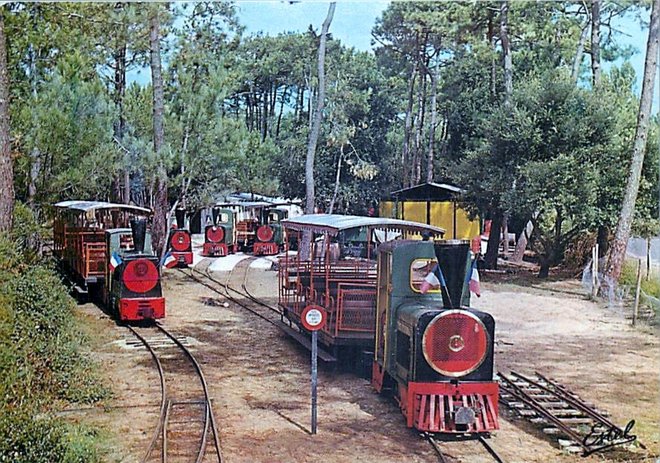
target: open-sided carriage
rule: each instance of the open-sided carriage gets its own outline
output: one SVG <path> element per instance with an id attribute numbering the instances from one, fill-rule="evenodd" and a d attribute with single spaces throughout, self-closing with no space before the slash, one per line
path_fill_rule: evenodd
<path id="1" fill-rule="evenodd" d="M 148 218 L 152 212 L 148 209 L 130 205 L 93 201 L 64 201 L 55 204 L 54 228 L 54 241 L 53 254 L 63 271 L 72 281 L 76 290 L 80 293 L 87 293 L 91 285 L 101 284 L 105 280 L 107 256 L 107 246 L 105 236 L 105 231 L 110 229 L 129 228 L 131 219 L 137 217 Z"/>
<path id="2" fill-rule="evenodd" d="M 299 317 L 307 305 L 320 305 L 327 311 L 328 321 L 319 334 L 319 341 L 336 357 L 344 346 L 353 350 L 373 349 L 377 290 L 377 273 L 376 250 L 381 244 L 398 239 L 440 239 L 444 233 L 444 229 L 414 222 L 383 218 L 320 214 L 312 214 L 282 221 L 287 243 L 294 241 L 299 243 L 298 253 L 292 256 L 287 252 L 279 261 L 279 304 L 283 311 L 283 316 L 304 331 Z M 309 238 L 304 240 L 304 233 L 309 233 Z M 308 249 L 303 249 L 308 242 Z"/>

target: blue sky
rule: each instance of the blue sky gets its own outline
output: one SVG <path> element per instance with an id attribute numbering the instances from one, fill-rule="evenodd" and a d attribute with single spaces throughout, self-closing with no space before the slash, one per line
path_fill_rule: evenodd
<path id="1" fill-rule="evenodd" d="M 247 33 L 256 33 L 261 31 L 269 35 L 274 35 L 284 32 L 302 32 L 307 30 L 310 24 L 318 31 L 326 17 L 329 3 L 305 0 L 304 2 L 291 4 L 287 2 L 275 1 L 242 1 L 238 3 L 239 16 L 241 23 L 245 25 Z M 354 47 L 360 50 L 371 50 L 371 32 L 376 20 L 387 7 L 390 1 L 343 1 L 337 3 L 330 31 L 334 38 L 338 39 L 345 45 Z"/>

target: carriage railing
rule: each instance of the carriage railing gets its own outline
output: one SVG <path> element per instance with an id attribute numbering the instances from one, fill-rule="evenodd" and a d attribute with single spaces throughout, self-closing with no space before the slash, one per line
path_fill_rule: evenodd
<path id="1" fill-rule="evenodd" d="M 106 248 L 103 231 L 96 229 L 75 228 L 66 230 L 64 255 L 67 263 L 70 268 L 81 277 L 85 279 L 91 277 L 104 275 L 104 268 Z"/>
<path id="2" fill-rule="evenodd" d="M 328 312 L 328 324 L 323 330 L 332 336 L 338 336 L 348 332 L 356 333 L 373 331 L 375 312 L 376 286 L 376 267 L 374 261 L 354 259 L 326 262 L 316 259 L 312 261 L 299 261 L 281 258 L 279 262 L 280 267 L 279 290 L 279 301 L 281 306 L 287 309 L 288 313 L 297 318 L 306 306 L 312 304 L 323 306 Z"/>

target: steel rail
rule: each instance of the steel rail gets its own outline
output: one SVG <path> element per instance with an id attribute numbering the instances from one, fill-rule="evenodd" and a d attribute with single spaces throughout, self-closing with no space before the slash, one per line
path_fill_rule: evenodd
<path id="1" fill-rule="evenodd" d="M 510 374 L 524 380 L 566 402 L 588 415 L 595 420 L 611 428 L 613 428 L 623 432 L 623 430 L 592 408 L 588 406 L 581 401 L 575 398 L 571 392 L 542 375 L 537 372 L 534 373 L 544 381 L 554 387 L 556 389 L 554 390 L 513 371 Z M 560 395 L 557 391 L 562 393 Z"/>
<path id="2" fill-rule="evenodd" d="M 511 375 L 518 378 L 539 389 L 548 393 L 578 410 L 591 419 L 597 424 L 592 425 L 592 432 L 581 438 L 581 443 L 585 449 L 585 456 L 589 454 L 601 451 L 611 447 L 635 441 L 637 437 L 629 433 L 634 425 L 634 420 L 629 423 L 624 430 L 615 424 L 591 407 L 587 405 L 568 390 L 562 386 L 554 382 L 537 372 L 534 373 L 553 388 L 548 387 L 512 370 Z M 599 441 L 598 437 L 588 444 L 589 440 L 593 435 L 593 431 L 597 429 L 599 425 L 604 427 L 608 430 L 602 432 L 612 437 L 609 444 L 598 446 L 594 444 Z M 645 448 L 641 442 L 640 447 Z"/>
<path id="3" fill-rule="evenodd" d="M 551 422 L 579 445 L 582 447 L 585 452 L 589 452 L 589 447 L 584 444 L 580 435 L 579 435 L 555 416 L 550 413 L 546 408 L 541 405 L 537 401 L 527 394 L 517 385 L 503 375 L 502 373 L 498 372 L 499 377 L 506 385 L 500 383 L 500 387 L 513 396 L 524 403 Z"/>
<path id="4" fill-rule="evenodd" d="M 193 364 L 200 380 L 204 392 L 206 405 L 206 417 L 210 417 L 211 428 L 213 435 L 217 458 L 219 463 L 223 462 L 219 437 L 217 430 L 217 426 L 213 412 L 208 390 L 208 386 L 203 372 L 200 365 L 196 359 L 183 343 L 179 340 L 159 323 L 155 323 L 156 328 L 162 332 L 168 337 L 183 351 Z M 208 419 L 207 419 L 204 426 L 205 430 L 202 440 L 204 447 L 201 447 L 196 461 L 200 463 L 203 459 L 205 451 L 206 440 L 205 436 L 208 432 Z"/>
<path id="5" fill-rule="evenodd" d="M 481 434 L 477 434 L 477 439 L 494 459 L 497 463 L 505 463 L 492 447 Z"/>
<path id="6" fill-rule="evenodd" d="M 435 440 L 430 434 L 426 434 L 425 436 L 427 440 L 431 445 L 435 451 L 438 458 L 439 463 L 448 463 L 442 451 L 439 446 Z"/>
<path id="7" fill-rule="evenodd" d="M 283 333 L 288 334 L 284 327 L 278 324 L 278 323 L 250 307 L 238 299 L 224 292 L 194 275 L 194 273 L 198 273 L 203 278 L 208 279 L 217 285 L 224 286 L 224 284 L 194 269 L 193 268 L 190 274 L 180 269 L 178 270 L 189 278 L 225 298 L 233 302 L 256 316 L 269 323 L 283 332 Z"/>
<path id="8" fill-rule="evenodd" d="M 168 406 L 166 396 L 166 388 L 163 369 L 160 360 L 151 346 L 144 337 L 139 334 L 133 327 L 126 325 L 127 329 L 132 332 L 132 334 L 140 340 L 150 353 L 157 367 L 160 379 L 161 389 L 161 402 L 159 420 L 158 424 L 144 457 L 141 459 L 141 463 L 146 463 L 155 447 L 164 425 L 166 418 Z"/>
<path id="9" fill-rule="evenodd" d="M 229 295 L 229 291 L 232 291 L 238 295 L 246 297 L 261 306 L 282 316 L 282 311 L 267 304 L 253 296 L 246 290 L 245 285 L 250 266 L 248 265 L 245 270 L 242 286 L 246 292 L 242 292 L 229 285 L 230 281 L 235 269 L 239 266 L 240 263 L 246 261 L 252 263 L 258 258 L 254 257 L 250 257 L 236 264 L 228 273 L 225 283 L 223 283 L 211 276 L 208 266 L 205 270 L 206 277 L 215 282 L 221 285 L 225 288 L 226 296 L 235 301 L 236 300 Z"/>
<path id="10" fill-rule="evenodd" d="M 283 315 L 283 311 L 278 308 L 265 303 L 263 301 L 251 294 L 247 287 L 247 279 L 249 272 L 250 266 L 247 266 L 244 275 L 243 281 L 241 285 L 244 292 L 243 294 L 256 303 L 276 313 L 281 316 Z M 233 291 L 238 292 L 233 288 L 231 288 Z"/>

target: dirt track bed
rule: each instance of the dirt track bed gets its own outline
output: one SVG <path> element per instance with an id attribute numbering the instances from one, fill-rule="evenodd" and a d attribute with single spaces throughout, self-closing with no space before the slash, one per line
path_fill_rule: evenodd
<path id="1" fill-rule="evenodd" d="M 226 462 L 437 462 L 430 445 L 407 428 L 395 404 L 373 392 L 367 380 L 322 367 L 319 382 L 319 435 L 309 436 L 309 354 L 266 323 L 235 306 L 224 307 L 222 297 L 170 270 L 165 281 L 168 315 L 165 325 L 177 334 L 187 335 L 208 379 Z M 623 424 L 633 417 L 637 420 L 636 432 L 655 455 L 658 451 L 660 343 L 652 333 L 631 329 L 621 315 L 578 297 L 577 283 L 567 295 L 565 283 L 560 292 L 542 288 L 529 291 L 516 285 L 485 284 L 483 297 L 474 301 L 474 306 L 491 312 L 496 320 L 496 368 L 502 371 L 540 372 L 556 378 L 587 399 L 611 413 L 614 421 Z M 98 353 L 113 384 L 116 397 L 109 406 L 125 407 L 83 413 L 85 417 L 118 434 L 118 451 L 111 455 L 111 461 L 139 462 L 156 422 L 159 397 L 156 375 L 146 350 L 128 349 L 109 341 Z M 503 419 L 491 443 L 507 462 L 602 462 L 600 455 L 582 459 L 556 448 L 548 437 L 529 431 L 527 424 Z M 255 295 L 275 301 L 277 285 L 274 271 L 252 268 L 248 286 Z M 445 452 L 463 462 L 477 463 L 492 461 L 477 444 L 446 444 Z M 115 325 L 95 307 L 87 304 L 80 309 L 97 319 L 98 330 L 104 330 L 113 341 L 128 337 L 126 330 Z M 656 461 L 639 457 L 633 461 Z M 622 461 L 631 461 L 629 453 Z"/>

